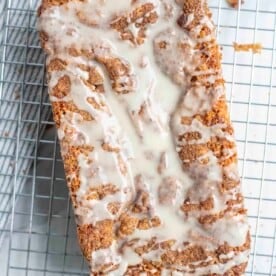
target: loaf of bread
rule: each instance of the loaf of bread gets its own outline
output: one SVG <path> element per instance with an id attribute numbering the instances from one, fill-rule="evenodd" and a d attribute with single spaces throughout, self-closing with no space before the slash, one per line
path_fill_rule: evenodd
<path id="1" fill-rule="evenodd" d="M 76 218 L 79 241 L 83 254 L 89 263 L 92 275 L 242 275 L 246 269 L 250 247 L 250 237 L 237 166 L 236 145 L 226 103 L 224 82 L 221 70 L 221 53 L 215 37 L 215 30 L 207 0 L 43 0 L 38 12 L 41 43 L 48 56 L 47 65 L 49 93 L 61 148 L 68 186 Z"/>

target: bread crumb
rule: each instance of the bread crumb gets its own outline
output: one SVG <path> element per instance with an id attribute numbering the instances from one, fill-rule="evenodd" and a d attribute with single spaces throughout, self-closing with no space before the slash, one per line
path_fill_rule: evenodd
<path id="1" fill-rule="evenodd" d="M 15 167 L 15 161 L 10 161 L 9 165 L 13 170 Z"/>
<path id="2" fill-rule="evenodd" d="M 6 137 L 6 138 L 10 136 L 10 133 L 6 131 L 3 133 L 4 137 Z"/>
<path id="3" fill-rule="evenodd" d="M 15 100 L 19 100 L 20 98 L 20 91 L 19 90 L 15 90 L 13 94 L 14 94 L 14 98 Z"/>
<path id="4" fill-rule="evenodd" d="M 257 53 L 261 53 L 262 48 L 262 44 L 260 43 L 244 44 L 239 44 L 235 42 L 234 41 L 233 46 L 235 50 L 235 51 L 239 52 L 240 51 L 249 51 L 251 50 L 254 54 Z"/>
<path id="5" fill-rule="evenodd" d="M 240 5 L 244 4 L 244 0 L 238 1 L 240 0 L 227 0 L 228 4 L 232 7 L 237 9 L 239 6 Z"/>

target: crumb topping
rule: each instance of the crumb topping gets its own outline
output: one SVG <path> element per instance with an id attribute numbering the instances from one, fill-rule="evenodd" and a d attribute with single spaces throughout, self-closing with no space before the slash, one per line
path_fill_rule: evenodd
<path id="1" fill-rule="evenodd" d="M 252 51 L 252 53 L 261 53 L 262 48 L 263 48 L 262 44 L 258 43 L 246 44 L 239 44 L 235 42 L 233 44 L 234 50 L 238 52 L 243 51 L 247 52 Z"/>

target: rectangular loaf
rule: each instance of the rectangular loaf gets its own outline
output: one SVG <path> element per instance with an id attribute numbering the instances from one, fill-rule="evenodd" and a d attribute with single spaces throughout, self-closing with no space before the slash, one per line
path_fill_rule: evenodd
<path id="1" fill-rule="evenodd" d="M 78 235 L 81 248 L 90 266 L 92 275 L 243 275 L 247 264 L 250 246 L 250 237 L 237 166 L 236 145 L 226 103 L 224 82 L 221 70 L 221 53 L 215 37 L 215 29 L 206 0 L 43 0 L 38 12 L 41 43 L 47 54 L 47 65 L 49 93 L 61 148 L 68 185 L 76 218 Z"/>

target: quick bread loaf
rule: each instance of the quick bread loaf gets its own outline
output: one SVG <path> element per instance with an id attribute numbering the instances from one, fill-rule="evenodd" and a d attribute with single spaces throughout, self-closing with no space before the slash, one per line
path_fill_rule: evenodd
<path id="1" fill-rule="evenodd" d="M 238 171 L 236 145 L 226 103 L 224 82 L 221 70 L 221 53 L 215 37 L 215 29 L 206 0 L 43 0 L 38 12 L 41 43 L 47 54 L 47 65 L 49 93 L 61 148 L 68 186 L 76 218 L 78 236 L 82 251 L 90 266 L 92 275 L 242 275 L 246 269 L 250 246 L 250 237 Z"/>

